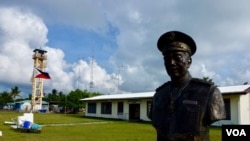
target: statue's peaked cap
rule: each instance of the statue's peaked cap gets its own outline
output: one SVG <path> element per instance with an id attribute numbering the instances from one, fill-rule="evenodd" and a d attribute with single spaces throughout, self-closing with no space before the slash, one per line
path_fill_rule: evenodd
<path id="1" fill-rule="evenodd" d="M 166 50 L 177 50 L 181 48 L 170 44 L 177 43 L 183 43 L 187 45 L 187 48 L 189 48 L 190 54 L 191 55 L 193 55 L 196 51 L 196 44 L 194 40 L 188 35 L 182 32 L 178 31 L 170 31 L 163 34 L 162 34 L 158 40 L 157 45 L 158 49 L 162 52 Z"/>

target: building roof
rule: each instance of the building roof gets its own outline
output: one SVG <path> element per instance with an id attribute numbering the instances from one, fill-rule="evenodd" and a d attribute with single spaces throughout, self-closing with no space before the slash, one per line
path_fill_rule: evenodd
<path id="1" fill-rule="evenodd" d="M 225 94 L 240 93 L 244 93 L 242 94 L 249 93 L 250 91 L 250 85 L 235 85 L 237 86 L 232 86 L 218 87 L 221 92 L 223 95 Z"/>
<path id="2" fill-rule="evenodd" d="M 148 98 L 152 98 L 154 94 L 154 92 L 143 92 L 141 93 L 131 93 L 119 94 L 103 95 L 92 97 L 81 99 L 79 100 L 84 101 L 100 100 L 109 100 L 113 99 L 111 100 L 120 99 L 135 99 Z"/>
<path id="3" fill-rule="evenodd" d="M 31 100 L 25 100 L 21 101 L 18 101 L 14 103 L 22 103 L 20 104 L 27 103 L 31 103 Z M 42 104 L 45 105 L 50 104 L 48 102 L 44 101 L 42 101 Z"/>
<path id="4" fill-rule="evenodd" d="M 84 101 L 89 101 L 106 100 L 113 100 L 130 99 L 137 99 L 148 98 L 152 98 L 155 92 L 154 91 L 152 92 L 148 92 L 134 93 L 116 94 L 107 95 L 103 95 L 92 97 L 81 99 L 79 100 Z M 250 93 L 250 85 L 238 85 L 236 86 L 232 86 L 218 87 L 221 92 L 223 95 L 230 94 L 243 94 Z"/>

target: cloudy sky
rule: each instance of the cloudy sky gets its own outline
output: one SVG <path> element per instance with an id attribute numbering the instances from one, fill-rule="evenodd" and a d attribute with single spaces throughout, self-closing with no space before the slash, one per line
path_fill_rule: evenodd
<path id="1" fill-rule="evenodd" d="M 196 53 L 193 57 L 193 61 L 190 71 L 193 77 L 209 77 L 219 86 L 241 85 L 246 82 L 250 82 L 250 55 L 249 51 L 250 39 L 250 9 L 248 0 L 212 0 L 208 1 L 190 0 L 186 1 L 180 0 L 159 0 L 153 2 L 144 0 L 128 0 L 124 1 L 110 0 L 100 0 L 96 1 L 90 0 L 5 0 L 0 2 L 0 91 L 9 91 L 13 86 L 18 86 L 24 96 L 31 93 L 31 84 L 30 80 L 33 70 L 33 61 L 32 57 L 34 49 L 42 49 L 47 51 L 48 58 L 46 71 L 50 74 L 52 80 L 44 80 L 44 89 L 45 93 L 51 92 L 52 88 L 59 91 L 68 92 L 77 88 L 82 89 L 86 89 L 107 94 L 131 92 L 140 92 L 153 91 L 160 85 L 169 79 L 164 69 L 161 53 L 157 49 L 156 44 L 160 35 L 169 30 L 178 30 L 186 33 L 192 36 L 195 40 L 198 48 Z M 90 89 L 90 82 L 94 82 L 94 87 Z"/>

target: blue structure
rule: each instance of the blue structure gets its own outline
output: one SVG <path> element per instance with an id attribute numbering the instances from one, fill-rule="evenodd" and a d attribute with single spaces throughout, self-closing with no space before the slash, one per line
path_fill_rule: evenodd
<path id="1" fill-rule="evenodd" d="M 13 110 L 15 110 L 19 111 L 24 110 L 23 107 L 25 103 L 27 103 L 31 104 L 31 100 L 23 100 L 25 101 L 20 101 L 13 103 L 14 107 L 13 105 Z M 40 112 L 45 113 L 47 110 L 48 112 L 49 107 L 49 103 L 45 101 L 42 101 L 42 108 Z"/>

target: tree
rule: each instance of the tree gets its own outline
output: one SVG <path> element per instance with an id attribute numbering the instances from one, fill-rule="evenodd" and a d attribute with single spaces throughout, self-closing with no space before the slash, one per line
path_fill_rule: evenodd
<path id="1" fill-rule="evenodd" d="M 43 100 L 48 102 L 50 103 L 54 103 L 59 105 L 60 106 L 65 106 L 65 94 L 62 94 L 64 93 L 60 91 L 59 93 L 56 89 L 52 89 L 52 92 L 47 94 L 44 94 L 44 96 Z"/>
<path id="2" fill-rule="evenodd" d="M 213 82 L 211 78 L 207 77 L 203 77 L 202 79 L 208 82 Z"/>
<path id="3" fill-rule="evenodd" d="M 47 95 L 46 100 L 50 102 L 50 101 L 54 101 L 59 102 L 59 100 L 58 91 L 56 89 L 52 89 L 52 92 Z"/>
<path id="4" fill-rule="evenodd" d="M 13 99 L 15 103 L 16 97 L 21 97 L 20 92 L 21 94 L 21 92 L 17 86 L 13 87 L 15 88 L 11 88 L 11 90 L 10 95 Z"/>
<path id="5" fill-rule="evenodd" d="M 72 91 L 67 95 L 66 100 L 67 98 L 66 102 L 66 106 L 71 108 L 72 110 L 73 108 L 73 112 L 77 112 L 80 108 L 84 108 L 85 106 L 85 104 L 84 103 L 80 101 L 80 99 L 87 98 L 87 97 L 101 95 L 101 93 L 96 93 L 98 92 L 93 93 L 89 92 L 86 90 L 82 91 L 82 90 L 77 89 L 74 91 Z"/>
<path id="6" fill-rule="evenodd" d="M 59 92 L 55 89 L 52 89 L 52 92 L 45 95 L 43 99 L 48 102 L 50 103 L 54 103 L 58 104 L 59 107 L 66 107 L 71 109 L 71 112 L 76 112 L 80 109 L 78 108 L 84 108 L 85 106 L 85 104 L 84 103 L 79 100 L 85 98 L 92 96 L 96 96 L 101 95 L 103 94 L 95 92 L 93 93 L 89 92 L 86 90 L 83 91 L 79 89 L 72 91 L 68 94 L 64 94 L 63 92 Z M 64 110 L 65 112 L 65 109 Z"/>
<path id="7" fill-rule="evenodd" d="M 83 103 L 79 101 L 80 99 L 85 98 L 89 96 L 89 93 L 86 91 L 82 91 L 78 89 L 74 90 L 76 91 L 72 91 L 68 94 L 67 98 L 66 105 L 74 109 L 82 108 L 84 107 Z"/>
<path id="8" fill-rule="evenodd" d="M 13 102 L 13 100 L 9 93 L 5 91 L 1 93 L 0 94 L 0 107 L 6 106 L 5 105 L 9 102 Z"/>
<path id="9" fill-rule="evenodd" d="M 248 83 L 249 82 L 244 82 L 243 85 L 247 85 Z"/>

